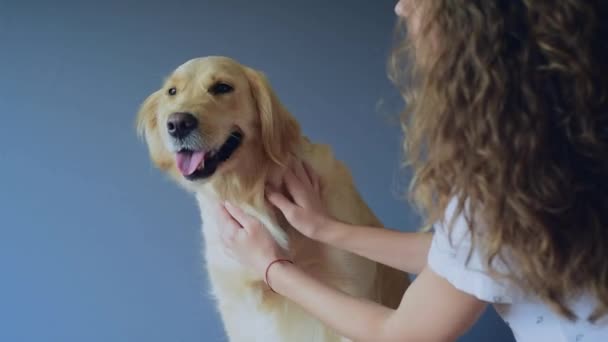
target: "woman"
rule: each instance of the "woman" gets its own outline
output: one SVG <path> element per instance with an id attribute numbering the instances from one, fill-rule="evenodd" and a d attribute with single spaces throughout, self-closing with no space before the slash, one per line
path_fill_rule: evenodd
<path id="1" fill-rule="evenodd" d="M 259 222 L 226 203 L 224 244 L 239 260 L 265 277 L 272 289 L 299 304 L 340 333 L 355 340 L 392 341 L 444 341 L 457 339 L 475 323 L 488 303 L 494 304 L 519 341 L 608 341 L 608 95 L 608 23 L 608 2 L 601 0 L 566 0 L 550 1 L 518 0 L 401 0 L 395 10 L 407 23 L 407 43 L 394 54 L 395 80 L 400 85 L 405 60 L 413 68 L 408 74 L 409 90 L 408 111 L 403 117 L 407 157 L 415 172 L 412 190 L 413 199 L 424 211 L 435 233 L 408 233 L 349 226 L 324 215 L 316 175 L 297 162 L 284 178 L 291 200 L 269 188 L 268 200 L 281 210 L 291 224 L 307 236 L 418 275 L 396 310 L 343 294 L 302 272 L 297 266 L 282 260 L 283 254 Z M 400 51 L 406 51 L 411 58 L 402 58 Z"/>

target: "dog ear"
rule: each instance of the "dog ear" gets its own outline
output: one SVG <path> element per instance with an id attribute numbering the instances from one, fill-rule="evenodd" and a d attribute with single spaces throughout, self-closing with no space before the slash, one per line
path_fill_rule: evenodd
<path id="1" fill-rule="evenodd" d="M 284 166 L 290 154 L 294 152 L 295 145 L 300 138 L 300 128 L 297 122 L 283 106 L 274 92 L 266 78 L 262 73 L 247 67 L 246 72 L 252 92 L 253 98 L 256 103 L 260 119 L 262 143 L 265 151 L 270 160 L 280 165 Z"/>
<path id="2" fill-rule="evenodd" d="M 159 131 L 157 115 L 158 102 L 161 94 L 160 90 L 151 94 L 141 105 L 136 120 L 136 129 L 139 137 L 145 139 L 149 150 L 150 156 L 153 161 L 161 170 L 166 171 L 172 166 L 173 161 L 173 157 L 165 147 L 162 141 L 162 138 Z"/>
<path id="3" fill-rule="evenodd" d="M 140 106 L 136 119 L 136 129 L 138 137 L 142 138 L 147 140 L 146 135 L 147 131 L 151 130 L 156 128 L 156 119 L 155 114 L 157 109 L 158 103 L 158 91 L 148 96 Z"/>

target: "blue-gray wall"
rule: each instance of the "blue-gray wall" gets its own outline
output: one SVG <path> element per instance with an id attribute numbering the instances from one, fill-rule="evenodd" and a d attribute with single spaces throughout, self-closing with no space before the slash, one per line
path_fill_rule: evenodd
<path id="1" fill-rule="evenodd" d="M 215 54 L 231 56 L 266 72 L 281 98 L 301 122 L 305 132 L 313 139 L 329 143 L 351 168 L 362 193 L 386 225 L 414 230 L 417 219 L 396 193 L 408 181 L 399 175 L 400 129 L 391 119 L 399 107 L 399 99 L 386 77 L 385 66 L 395 20 L 392 10 L 395 1 L 246 1 L 71 1 L 0 1 L 0 341 L 60 341 L 89 342 L 221 341 L 221 324 L 206 294 L 207 278 L 202 266 L 198 211 L 193 200 L 152 167 L 144 145 L 136 139 L 132 125 L 138 105 L 175 66 L 193 57 Z M 504 326 L 491 311 L 463 341 L 512 341 Z"/>

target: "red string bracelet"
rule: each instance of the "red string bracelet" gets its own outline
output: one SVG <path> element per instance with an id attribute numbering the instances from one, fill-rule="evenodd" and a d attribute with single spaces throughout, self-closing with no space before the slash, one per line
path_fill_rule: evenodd
<path id="1" fill-rule="evenodd" d="M 276 293 L 276 292 L 271 286 L 269 283 L 268 278 L 268 273 L 271 266 L 276 263 L 281 262 L 287 262 L 293 264 L 294 264 L 293 261 L 292 261 L 288 259 L 276 259 L 269 263 L 265 271 L 265 275 L 264 278 L 266 283 L 272 292 Z"/>

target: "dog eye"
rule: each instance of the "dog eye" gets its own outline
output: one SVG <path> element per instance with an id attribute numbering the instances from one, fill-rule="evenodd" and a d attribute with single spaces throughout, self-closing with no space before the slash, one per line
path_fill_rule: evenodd
<path id="1" fill-rule="evenodd" d="M 168 93 L 170 96 L 174 96 L 175 95 L 177 91 L 175 87 L 172 87 L 168 89 Z"/>
<path id="2" fill-rule="evenodd" d="M 208 92 L 214 95 L 218 95 L 228 93 L 233 91 L 234 89 L 233 87 L 227 84 L 220 82 L 218 82 L 209 88 Z"/>

